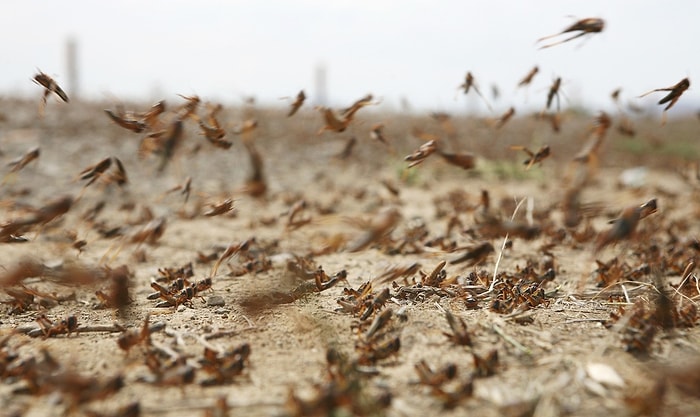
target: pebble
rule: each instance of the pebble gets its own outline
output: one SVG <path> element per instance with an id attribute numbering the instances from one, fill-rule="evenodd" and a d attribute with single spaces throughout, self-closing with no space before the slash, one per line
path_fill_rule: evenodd
<path id="1" fill-rule="evenodd" d="M 225 305 L 225 301 L 223 297 L 218 295 L 212 295 L 207 298 L 206 302 L 207 306 L 223 306 Z"/>

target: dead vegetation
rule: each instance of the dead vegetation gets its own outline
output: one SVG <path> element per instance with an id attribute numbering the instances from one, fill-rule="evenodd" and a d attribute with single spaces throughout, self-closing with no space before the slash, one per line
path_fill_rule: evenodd
<path id="1" fill-rule="evenodd" d="M 79 103 L 50 109 L 63 117 L 42 121 L 41 127 L 57 139 L 34 144 L 0 135 L 7 173 L 0 203 L 0 396 L 13 416 L 71 414 L 93 416 L 184 415 L 433 415 L 437 410 L 446 415 L 691 415 L 698 407 L 698 277 L 697 144 L 679 154 L 634 154 L 624 147 L 628 114 L 574 115 L 559 104 L 561 77 L 549 86 L 545 111 L 523 116 L 512 108 L 498 118 L 479 119 L 443 113 L 410 116 L 377 112 L 380 102 L 370 93 L 343 109 L 305 107 L 303 90 L 283 109 L 258 108 L 252 101 L 231 109 L 197 96 L 180 96 L 178 105 L 109 105 L 103 116 L 101 106 Z M 664 125 L 642 118 L 635 120 L 639 143 L 658 150 L 671 140 L 690 141 L 698 120 L 680 120 Z M 2 113 L 17 112 L 17 121 L 0 122 L 3 130 L 23 132 L 37 118 L 34 102 L 2 102 Z M 621 170 L 644 162 L 655 172 L 633 187 L 616 179 Z M 601 32 L 604 25 L 600 19 L 584 19 L 564 30 L 580 36 Z M 667 88 L 668 111 L 686 90 L 690 81 Z M 47 94 L 66 95 L 48 76 L 37 81 Z M 460 89 L 481 94 L 470 71 Z M 528 87 L 539 70 L 536 65 L 518 85 Z M 97 134 L 88 122 L 102 121 Z"/>

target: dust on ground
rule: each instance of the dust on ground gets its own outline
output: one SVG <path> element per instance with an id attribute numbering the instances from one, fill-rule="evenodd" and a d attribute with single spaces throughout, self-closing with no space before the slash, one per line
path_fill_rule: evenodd
<path id="1" fill-rule="evenodd" d="M 254 198 L 243 190 L 252 168 L 240 136 L 228 133 L 235 145 L 224 151 L 203 140 L 196 123 L 186 122 L 184 141 L 162 173 L 157 171 L 158 157 L 138 157 L 140 136 L 113 125 L 101 111 L 114 103 L 49 103 L 44 119 L 37 118 L 35 102 L 1 100 L 0 157 L 4 165 L 37 146 L 41 156 L 16 173 L 6 175 L 1 186 L 0 221 L 15 219 L 66 194 L 76 199 L 67 214 L 25 234 L 27 243 L 0 243 L 0 264 L 5 274 L 24 262 L 36 262 L 54 271 L 78 266 L 100 270 L 128 266 L 131 304 L 121 309 L 100 308 L 96 290 L 109 291 L 108 280 L 73 286 L 41 276 L 23 279 L 22 286 L 42 293 L 26 308 L 13 312 L 12 298 L 3 292 L 1 327 L 5 340 L 0 404 L 10 415 L 126 415 L 122 407 L 137 401 L 142 415 L 202 416 L 224 396 L 232 415 L 349 414 L 386 415 L 602 415 L 691 415 L 699 410 L 698 387 L 679 374 L 678 367 L 697 366 L 699 334 L 692 313 L 687 327 L 654 328 L 651 335 L 630 334 L 631 322 L 654 319 L 653 314 L 637 320 L 629 314 L 636 307 L 654 309 L 659 291 L 670 293 L 697 249 L 697 178 L 684 170 L 698 149 L 688 144 L 695 120 L 673 122 L 662 128 L 656 119 L 639 121 L 641 133 L 632 139 L 612 131 L 606 139 L 594 181 L 580 192 L 591 216 L 573 229 L 562 228 L 562 186 L 568 163 L 583 143 L 594 115 L 567 114 L 562 132 L 553 132 L 547 122 L 521 116 L 499 130 L 480 119 L 455 117 L 453 134 L 429 117 L 362 111 L 346 132 L 317 134 L 322 117 L 308 108 L 287 119 L 284 111 L 242 106 L 224 110 L 221 116 L 230 132 L 248 118 L 259 122 L 251 137 L 263 159 L 267 193 Z M 556 276 L 538 286 L 533 305 L 502 313 L 486 293 L 495 272 L 518 275 L 528 268 L 541 275 L 551 265 Z M 504 237 L 485 238 L 472 230 L 482 190 L 488 190 L 495 213 L 528 224 L 553 224 L 560 240 L 545 232 L 532 239 L 512 238 L 504 250 Z M 157 308 L 150 282 L 160 277 L 159 269 L 181 267 L 192 262 L 194 283 L 211 276 L 212 286 L 178 306 Z M 411 134 L 414 127 L 442 136 L 452 151 L 470 151 L 478 157 L 475 169 L 465 171 L 434 156 L 409 171 L 403 158 L 423 143 Z M 596 237 L 623 208 L 641 204 L 656 197 L 659 211 L 640 221 L 637 238 L 594 251 Z M 251 353 L 224 382 L 208 384 L 204 348 L 221 356 L 247 343 Z M 109 156 L 121 160 L 128 175 L 128 186 L 85 184 L 80 171 Z M 57 388 L 68 375 L 80 375 L 94 386 L 120 375 L 124 386 L 103 398 L 85 399 Z M 369 281 L 375 296 L 388 287 L 390 297 L 363 320 L 364 305 L 352 312 L 338 303 Z M 55 324 L 75 315 L 79 328 L 103 326 L 107 331 L 30 338 L 41 314 Z M 387 234 L 354 252 L 343 250 L 363 235 L 383 210 L 394 210 L 401 216 Z M 424 281 L 435 268 L 487 240 L 495 250 L 476 265 L 446 263 L 440 283 L 432 287 Z M 302 256 L 329 278 L 345 270 L 345 279 L 319 293 L 312 277 L 292 270 Z M 139 330 L 148 314 L 153 326 L 152 345 L 138 344 L 125 353 L 116 343 L 125 330 Z M 47 387 L 28 387 L 16 364 L 56 361 L 41 380 Z M 508 149 L 512 144 L 552 147 L 552 156 L 525 172 L 524 154 Z M 432 387 L 421 382 L 415 366 L 423 359 L 434 372 L 453 364 L 457 375 Z M 458 345 L 450 340 L 447 310 L 465 322 L 470 345 Z M 621 171 L 639 165 L 649 166 L 639 187 L 620 186 Z M 607 287 L 596 285 L 602 263 L 619 262 L 616 280 Z M 142 243 L 129 237 L 162 218 L 162 234 Z M 387 308 L 394 312 L 377 339 L 368 333 L 372 322 Z M 247 242 L 250 248 L 224 260 L 213 275 L 215 262 L 227 248 Z M 231 197 L 234 210 L 211 218 L 202 214 Z M 370 126 L 384 121 L 388 145 L 369 137 Z M 634 271 L 653 260 L 664 264 L 660 288 L 654 287 L 656 269 Z M 398 337 L 401 348 L 384 358 L 374 351 Z M 382 279 L 386 271 L 417 264 L 408 274 Z M 495 349 L 498 363 L 479 367 L 474 357 L 485 358 Z M 348 159 L 337 158 L 353 135 L 358 140 Z M 672 302 L 695 306 L 697 295 L 680 298 L 676 292 Z M 191 176 L 191 194 L 186 203 L 181 190 Z M 332 367 L 326 362 L 329 350 L 340 355 Z M 450 213 L 460 222 L 447 234 Z M 157 366 L 171 366 L 166 376 L 156 374 Z M 608 329 L 612 313 L 623 317 Z M 91 210 L 102 202 L 104 208 L 91 218 Z M 152 357 L 160 357 L 161 365 L 147 365 Z M 180 373 L 194 372 L 192 381 Z M 690 272 L 686 281 L 698 282 Z"/>

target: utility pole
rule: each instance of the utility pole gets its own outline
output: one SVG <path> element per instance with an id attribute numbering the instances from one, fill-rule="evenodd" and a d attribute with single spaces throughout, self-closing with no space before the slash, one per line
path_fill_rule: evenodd
<path id="1" fill-rule="evenodd" d="M 314 82 L 315 87 L 314 96 L 314 104 L 320 106 L 326 106 L 328 101 L 327 92 L 327 71 L 324 63 L 320 63 L 315 67 Z"/>
<path id="2" fill-rule="evenodd" d="M 79 94 L 79 79 L 77 59 L 77 41 L 71 37 L 67 39 L 65 53 L 68 92 L 72 100 L 78 99 Z"/>

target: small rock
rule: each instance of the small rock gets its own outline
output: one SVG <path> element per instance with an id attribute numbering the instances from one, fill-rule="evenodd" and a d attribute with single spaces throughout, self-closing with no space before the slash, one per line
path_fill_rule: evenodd
<path id="1" fill-rule="evenodd" d="M 218 308 L 213 312 L 216 314 L 227 314 L 231 311 L 229 309 L 223 308 Z"/>
<path id="2" fill-rule="evenodd" d="M 218 295 L 212 295 L 207 298 L 206 302 L 207 306 L 223 306 L 225 305 L 225 301 L 223 297 Z"/>
<path id="3" fill-rule="evenodd" d="M 590 378 L 599 383 L 607 386 L 624 387 L 625 383 L 621 376 L 615 371 L 615 369 L 608 365 L 600 363 L 589 362 L 586 366 L 586 372 Z"/>
<path id="4" fill-rule="evenodd" d="M 638 189 L 642 187 L 646 184 L 648 175 L 648 169 L 642 165 L 638 167 L 630 168 L 625 170 L 620 174 L 619 179 L 619 183 L 623 186 L 629 188 Z"/>

